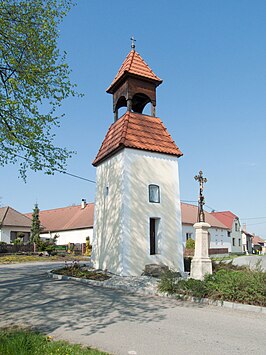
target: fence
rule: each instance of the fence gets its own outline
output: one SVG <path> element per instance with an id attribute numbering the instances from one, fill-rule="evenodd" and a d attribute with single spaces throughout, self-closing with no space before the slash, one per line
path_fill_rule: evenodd
<path id="1" fill-rule="evenodd" d="M 0 244 L 0 254 L 6 253 L 10 253 L 10 254 L 14 253 L 18 253 L 22 252 L 24 253 L 28 252 L 29 253 L 34 252 L 34 246 L 29 244 L 27 245 L 23 245 L 5 244 Z"/>

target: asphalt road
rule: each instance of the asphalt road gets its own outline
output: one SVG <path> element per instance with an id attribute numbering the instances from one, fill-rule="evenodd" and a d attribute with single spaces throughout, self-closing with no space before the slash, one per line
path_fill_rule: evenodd
<path id="1" fill-rule="evenodd" d="M 156 297 L 141 297 L 99 287 L 92 287 L 74 282 L 53 280 L 47 277 L 46 272 L 52 265 L 19 265 L 0 266 L 0 327 L 12 324 L 21 325 L 30 325 L 59 339 L 65 339 L 71 342 L 87 344 L 118 355 L 122 354 L 153 355 L 196 354 L 265 354 L 266 342 L 266 315 L 187 303 L 169 299 Z"/>

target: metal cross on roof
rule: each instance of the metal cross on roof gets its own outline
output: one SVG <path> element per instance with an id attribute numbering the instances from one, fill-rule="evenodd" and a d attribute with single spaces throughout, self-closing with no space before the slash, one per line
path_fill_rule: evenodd
<path id="1" fill-rule="evenodd" d="M 135 49 L 135 43 L 136 41 L 133 35 L 130 39 L 131 41 L 131 47 L 134 51 Z"/>
<path id="2" fill-rule="evenodd" d="M 198 176 L 197 174 L 194 178 L 197 181 L 199 181 L 200 187 L 200 192 L 198 200 L 198 222 L 205 222 L 205 216 L 203 207 L 205 203 L 205 200 L 203 194 L 204 187 L 203 184 L 207 182 L 207 178 L 204 178 L 203 175 L 202 171 L 200 171 Z"/>

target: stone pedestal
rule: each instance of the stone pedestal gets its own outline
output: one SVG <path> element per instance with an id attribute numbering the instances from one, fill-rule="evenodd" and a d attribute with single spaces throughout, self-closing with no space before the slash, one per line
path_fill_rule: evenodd
<path id="1" fill-rule="evenodd" d="M 208 230 L 211 226 L 207 223 L 203 222 L 200 222 L 193 225 L 196 231 L 195 240 L 195 253 L 191 263 L 191 270 L 190 277 L 196 279 L 202 280 L 205 274 L 212 274 L 212 264 L 208 251 L 209 246 L 208 235 Z"/>

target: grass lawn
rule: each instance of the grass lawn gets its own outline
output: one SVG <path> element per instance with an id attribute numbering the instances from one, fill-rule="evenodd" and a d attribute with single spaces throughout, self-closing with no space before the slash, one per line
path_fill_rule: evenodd
<path id="1" fill-rule="evenodd" d="M 70 254 L 63 257 L 64 256 L 57 255 L 48 257 L 48 256 L 28 255 L 14 255 L 0 256 L 0 264 L 22 263 L 29 262 L 39 262 L 60 261 L 68 261 L 77 260 L 84 261 L 84 262 L 88 260 L 88 257 L 80 256 L 75 256 Z"/>
<path id="2" fill-rule="evenodd" d="M 0 354 L 3 355 L 108 355 L 107 353 L 94 349 L 75 344 L 74 345 L 63 341 L 52 341 L 51 337 L 43 335 L 37 332 L 29 330 L 15 329 L 0 329 Z"/>

